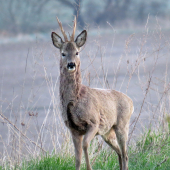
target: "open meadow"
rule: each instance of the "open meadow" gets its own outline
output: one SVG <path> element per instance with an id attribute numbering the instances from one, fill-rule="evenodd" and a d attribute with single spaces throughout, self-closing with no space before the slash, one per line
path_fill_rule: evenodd
<path id="1" fill-rule="evenodd" d="M 80 54 L 81 60 L 81 68 L 83 79 L 83 84 L 91 87 L 113 89 L 123 92 L 133 99 L 135 109 L 130 121 L 129 142 L 128 140 L 129 151 L 129 169 L 170 169 L 170 139 L 169 135 L 170 125 L 170 57 L 170 35 L 169 30 L 162 30 L 158 22 L 151 30 L 147 24 L 138 31 L 131 30 L 127 31 L 123 30 L 118 31 L 110 27 L 108 30 L 98 29 L 89 30 L 87 42 Z M 60 114 L 59 103 L 59 94 L 58 90 L 59 82 L 59 51 L 53 47 L 50 32 L 44 38 L 38 34 L 35 38 L 31 39 L 23 35 L 11 41 L 11 39 L 2 39 L 0 42 L 0 161 L 1 169 L 51 169 L 58 166 L 58 169 L 74 169 L 74 154 L 70 135 L 64 124 Z M 118 169 L 118 164 L 117 157 L 98 136 L 93 141 L 90 148 L 90 155 L 94 169 Z M 48 161 L 50 167 L 45 167 Z M 136 159 L 141 160 L 141 162 L 137 163 Z M 77 30 L 77 35 L 81 32 Z"/>

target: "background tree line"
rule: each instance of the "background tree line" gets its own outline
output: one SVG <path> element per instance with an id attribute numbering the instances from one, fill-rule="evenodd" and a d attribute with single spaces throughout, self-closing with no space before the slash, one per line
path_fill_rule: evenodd
<path id="1" fill-rule="evenodd" d="M 16 34 L 21 33 L 44 32 L 56 27 L 56 18 L 53 16 L 58 16 L 63 24 L 69 22 L 73 19 L 73 15 L 78 15 L 78 23 L 80 27 L 91 24 L 97 24 L 101 26 L 105 25 L 107 21 L 114 25 L 117 22 L 122 22 L 126 20 L 131 20 L 136 23 L 146 22 L 148 15 L 152 16 L 156 16 L 164 18 L 169 18 L 170 12 L 170 0 L 107 0 L 71 0 L 0 0 L 0 32 L 6 31 L 7 32 Z"/>

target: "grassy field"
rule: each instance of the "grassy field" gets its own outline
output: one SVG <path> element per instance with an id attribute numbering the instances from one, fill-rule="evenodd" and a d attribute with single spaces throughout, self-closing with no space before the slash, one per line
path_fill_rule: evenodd
<path id="1" fill-rule="evenodd" d="M 130 125 L 128 148 L 129 162 L 129 170 L 136 170 L 160 169 L 165 170 L 170 170 L 170 137 L 169 133 L 170 129 L 169 125 L 170 101 L 170 81 L 169 77 L 170 67 L 170 60 L 169 53 L 170 49 L 169 32 L 162 32 L 159 23 L 151 31 L 146 23 L 144 30 L 137 34 L 133 33 L 116 33 L 115 29 L 107 33 L 100 34 L 100 29 L 95 33 L 99 35 L 91 35 L 84 50 L 81 55 L 81 64 L 83 83 L 90 87 L 105 88 L 113 89 L 121 91 L 131 97 L 134 103 L 135 110 L 131 118 Z M 21 43 L 1 45 L 0 49 L 2 52 L 0 56 L 0 138 L 0 169 L 41 170 L 50 170 L 57 169 L 68 170 L 75 169 L 73 145 L 69 133 L 62 120 L 59 108 L 59 96 L 58 92 L 59 78 L 59 53 L 52 45 L 49 33 L 49 40 L 43 42 L 40 40 L 33 43 Z M 118 169 L 118 164 L 117 155 L 97 137 L 91 142 L 90 153 L 90 159 L 94 170 L 103 170 Z M 85 161 L 83 156 L 82 163 L 82 169 L 85 169 Z"/>
<path id="2" fill-rule="evenodd" d="M 167 132 L 161 130 L 156 132 L 149 130 L 141 136 L 134 145 L 130 145 L 128 150 L 129 160 L 129 169 L 138 170 L 170 170 L 170 136 L 169 131 Z M 75 170 L 75 165 L 74 154 L 68 153 L 66 148 L 57 154 L 46 154 L 41 156 L 37 158 L 31 158 L 27 160 L 23 160 L 20 165 L 16 164 L 12 169 L 27 170 Z M 116 153 L 109 148 L 105 147 L 98 146 L 96 142 L 92 142 L 90 149 L 91 161 L 93 165 L 93 170 L 106 170 L 119 169 L 119 166 Z M 12 168 L 6 164 L 0 168 L 1 170 L 5 169 L 7 170 Z M 81 168 L 82 166 L 82 170 L 86 170 L 85 163 L 84 159 L 83 157 Z M 169 127 L 170 129 L 170 122 Z"/>

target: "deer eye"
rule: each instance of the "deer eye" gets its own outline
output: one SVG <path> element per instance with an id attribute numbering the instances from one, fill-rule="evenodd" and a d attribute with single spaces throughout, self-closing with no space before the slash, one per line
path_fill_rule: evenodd
<path id="1" fill-rule="evenodd" d="M 80 53 L 76 52 L 76 56 L 77 55 Z"/>
<path id="2" fill-rule="evenodd" d="M 65 55 L 66 57 L 65 53 L 62 53 L 63 58 Z"/>

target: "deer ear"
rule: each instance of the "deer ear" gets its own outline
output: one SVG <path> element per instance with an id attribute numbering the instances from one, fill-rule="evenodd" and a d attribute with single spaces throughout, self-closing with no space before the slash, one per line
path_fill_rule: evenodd
<path id="1" fill-rule="evenodd" d="M 54 32 L 52 32 L 51 35 L 52 41 L 54 46 L 58 48 L 61 48 L 62 44 L 64 43 L 61 37 Z"/>
<path id="2" fill-rule="evenodd" d="M 81 32 L 77 37 L 75 41 L 76 45 L 79 47 L 81 47 L 85 44 L 87 36 L 87 31 L 85 30 Z"/>

